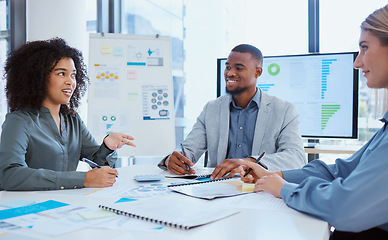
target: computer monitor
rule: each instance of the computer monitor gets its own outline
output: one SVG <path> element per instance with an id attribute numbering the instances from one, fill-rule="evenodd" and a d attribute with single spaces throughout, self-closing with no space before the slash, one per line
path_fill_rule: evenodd
<path id="1" fill-rule="evenodd" d="M 301 55 L 268 56 L 263 59 L 263 74 L 258 78 L 257 85 L 264 92 L 288 101 L 295 104 L 300 114 L 300 129 L 302 137 L 311 138 L 357 138 L 358 100 L 358 85 L 359 79 L 358 70 L 353 69 L 353 64 L 358 52 L 346 52 L 342 53 L 309 54 Z M 226 94 L 224 74 L 226 58 L 219 58 L 217 62 L 218 71 L 217 96 Z"/>

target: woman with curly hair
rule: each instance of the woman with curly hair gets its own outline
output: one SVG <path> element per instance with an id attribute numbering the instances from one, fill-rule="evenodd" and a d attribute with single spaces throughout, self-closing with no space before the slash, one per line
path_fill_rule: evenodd
<path id="1" fill-rule="evenodd" d="M 88 81 L 87 73 L 81 52 L 67 45 L 63 39 L 56 38 L 45 41 L 28 42 L 15 51 L 10 53 L 5 63 L 6 89 L 6 94 L 10 111 L 7 115 L 3 125 L 0 146 L 0 189 L 11 190 L 50 190 L 89 187 L 108 187 L 114 185 L 118 170 L 109 167 L 115 164 L 117 157 L 115 150 L 127 145 L 136 146 L 129 140 L 135 140 L 131 136 L 120 133 L 112 133 L 104 138 L 102 145 L 98 145 L 76 111 L 86 90 Z M 81 158 L 88 158 L 100 165 L 110 165 L 92 169 L 87 172 L 76 172 L 77 164 Z"/>

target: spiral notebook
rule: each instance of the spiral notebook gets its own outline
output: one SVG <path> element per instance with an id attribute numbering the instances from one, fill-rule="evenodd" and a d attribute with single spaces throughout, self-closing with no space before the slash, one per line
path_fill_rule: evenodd
<path id="1" fill-rule="evenodd" d="M 221 197 L 229 197 L 248 193 L 253 191 L 252 184 L 246 184 L 242 182 L 239 178 L 235 178 L 223 178 L 215 180 L 203 181 L 188 183 L 180 184 L 168 185 L 168 188 L 174 191 L 190 196 L 198 198 L 207 199 L 209 200 Z"/>
<path id="2" fill-rule="evenodd" d="M 209 178 L 211 175 L 214 169 L 215 168 L 203 168 L 199 169 L 194 169 L 196 170 L 196 174 L 177 175 L 176 174 L 170 175 L 165 175 L 166 178 L 177 178 L 190 179 L 205 178 Z"/>
<path id="3" fill-rule="evenodd" d="M 173 200 L 169 198 L 149 198 L 131 202 L 111 204 L 112 205 L 99 205 L 100 208 L 130 217 L 155 223 L 171 227 L 183 229 L 188 229 L 196 227 L 220 220 L 238 213 L 240 211 L 231 209 L 219 207 L 212 205 L 202 203 L 204 202 L 181 201 Z"/>

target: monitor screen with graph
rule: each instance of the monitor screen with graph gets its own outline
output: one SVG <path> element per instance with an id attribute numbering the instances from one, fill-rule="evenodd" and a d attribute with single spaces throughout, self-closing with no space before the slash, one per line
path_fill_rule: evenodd
<path id="1" fill-rule="evenodd" d="M 262 75 L 258 78 L 257 85 L 263 92 L 291 102 L 295 104 L 300 114 L 300 129 L 302 137 L 311 138 L 357 138 L 358 98 L 358 70 L 353 69 L 353 63 L 357 55 L 357 52 L 348 52 L 344 53 L 335 53 L 296 55 L 273 56 L 264 57 Z M 217 96 L 225 95 L 225 85 L 224 74 L 226 58 L 221 58 L 217 60 L 218 73 Z"/>

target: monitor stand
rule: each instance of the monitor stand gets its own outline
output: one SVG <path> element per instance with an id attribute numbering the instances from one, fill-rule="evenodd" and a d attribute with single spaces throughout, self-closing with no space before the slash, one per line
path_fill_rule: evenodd
<path id="1" fill-rule="evenodd" d="M 308 139 L 308 143 L 307 148 L 315 148 L 316 145 L 319 144 L 319 139 Z M 308 156 L 308 162 L 312 162 L 311 161 L 319 158 L 319 154 L 313 154 L 309 153 Z"/>

